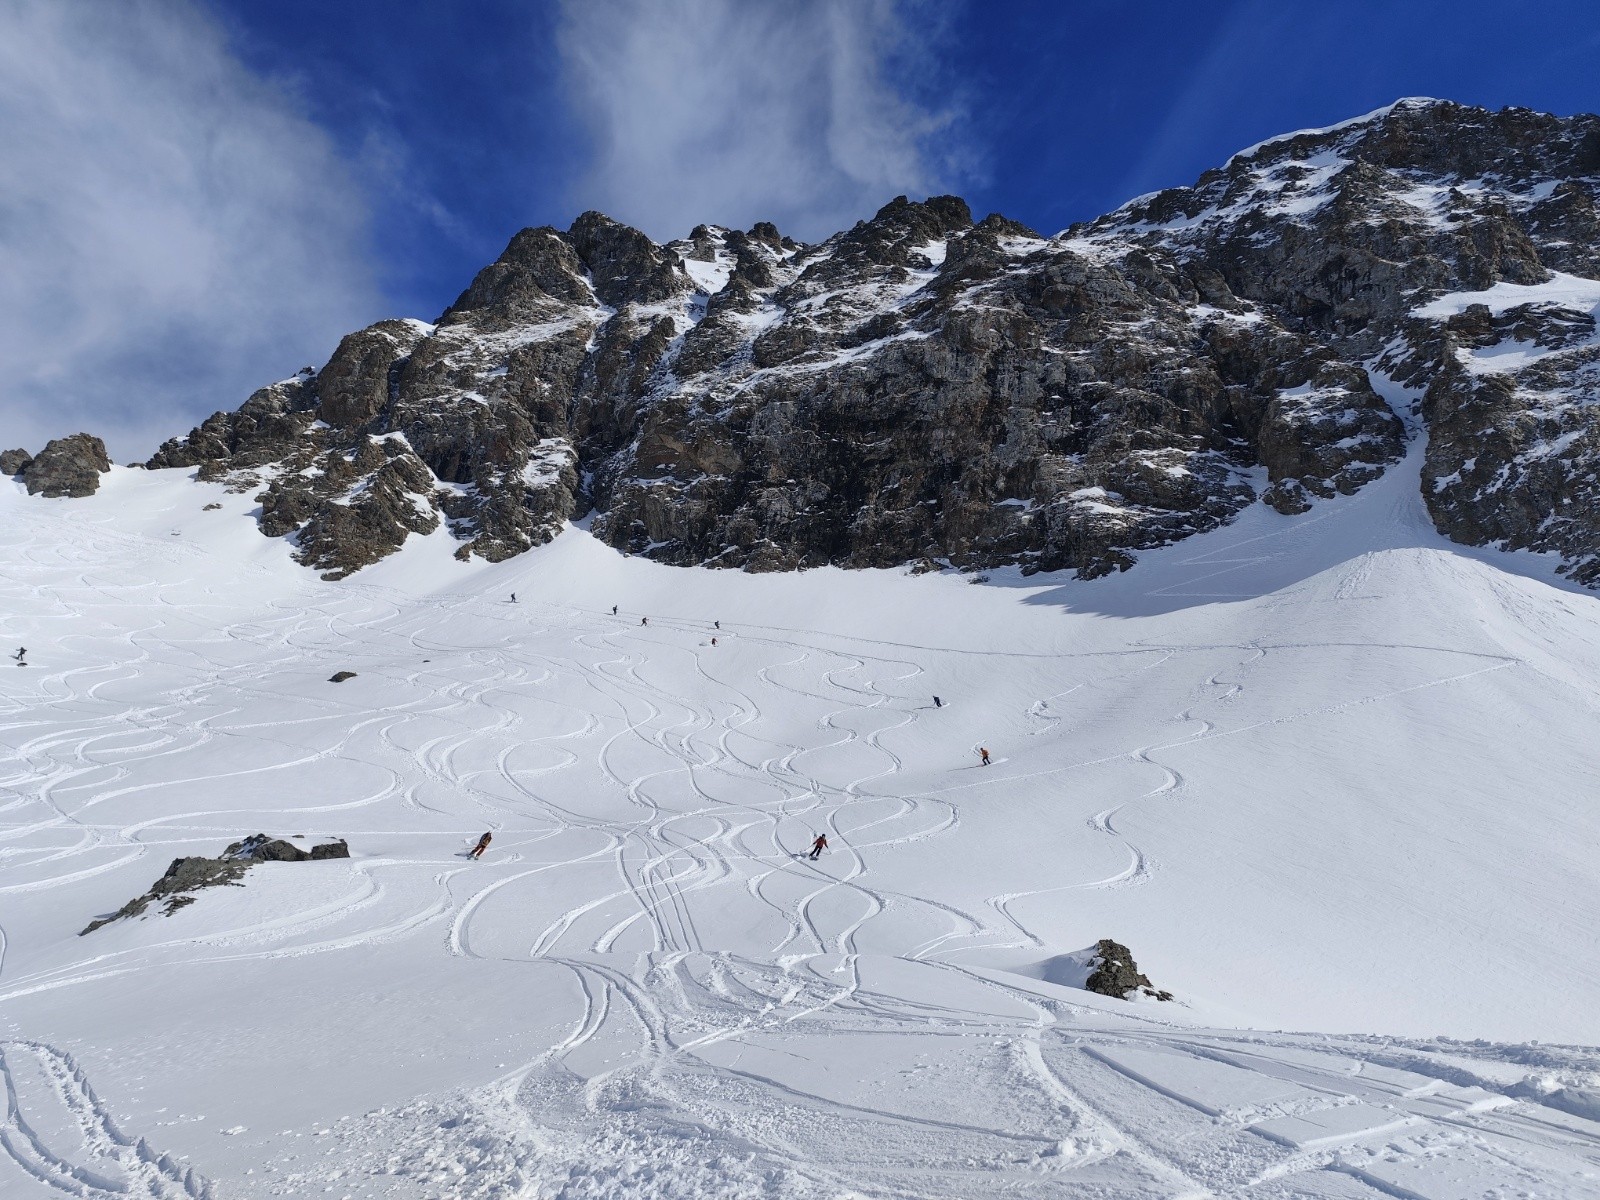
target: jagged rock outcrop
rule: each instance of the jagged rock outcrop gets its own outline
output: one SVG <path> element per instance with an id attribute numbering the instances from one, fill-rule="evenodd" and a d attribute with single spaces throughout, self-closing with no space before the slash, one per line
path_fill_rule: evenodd
<path id="1" fill-rule="evenodd" d="M 1557 550 L 1588 583 L 1600 576 L 1600 522 L 1593 495 L 1596 276 L 1600 276 L 1600 119 L 1405 101 L 1344 125 L 1270 140 L 1184 187 L 1157 193 L 1050 239 L 996 214 L 977 221 L 959 198 L 894 199 L 870 219 L 817 245 L 800 245 L 764 222 L 746 231 L 703 226 L 664 246 L 600 214 L 519 233 L 434 324 L 388 320 L 346 337 L 326 366 L 256 392 L 236 413 L 217 414 L 149 460 L 150 467 L 186 467 L 259 497 L 262 532 L 292 538 L 299 561 L 338 578 L 443 525 L 466 555 L 500 560 L 543 543 L 578 516 L 612 546 L 667 562 L 781 571 L 816 565 L 1067 568 L 1089 577 L 1131 566 L 1139 551 L 1215 527 L 1258 499 L 1287 514 L 1362 488 L 1406 452 L 1409 420 L 1431 433 L 1424 484 L 1438 526 L 1457 539 Z"/>
<path id="2" fill-rule="evenodd" d="M 1161 1000 L 1173 999 L 1171 992 L 1156 989 L 1147 976 L 1139 971 L 1130 951 L 1127 947 L 1110 939 L 1100 939 L 1096 944 L 1091 961 L 1091 970 L 1084 984 L 1086 990 L 1123 1000 L 1136 992 Z"/>
<path id="3" fill-rule="evenodd" d="M 22 448 L 0 452 L 0 474 L 8 477 L 18 475 L 25 470 L 32 461 L 32 455 Z"/>
<path id="4" fill-rule="evenodd" d="M 256 863 L 270 861 L 294 862 L 349 857 L 348 844 L 342 839 L 313 846 L 309 851 L 295 846 L 290 842 L 259 833 L 228 846 L 220 857 L 214 858 L 196 856 L 174 859 L 167 870 L 146 893 L 131 900 L 115 913 L 93 920 L 79 934 L 86 935 L 116 920 L 142 916 L 151 905 L 160 904 L 162 915 L 168 916 L 194 902 L 198 891 L 214 886 L 241 886 L 242 877 Z"/>
<path id="5" fill-rule="evenodd" d="M 271 861 L 293 862 L 350 857 L 347 842 L 343 839 L 318 844 L 305 850 L 284 839 L 273 838 L 264 833 L 258 833 L 228 846 L 221 857 L 225 861 L 233 862 L 242 861 L 256 862 Z"/>
<path id="6" fill-rule="evenodd" d="M 37 455 L 27 460 L 18 470 L 28 493 L 53 498 L 79 498 L 91 495 L 98 491 L 101 475 L 111 469 L 104 442 L 99 438 L 83 432 L 68 437 L 51 440 Z M 13 451 L 11 462 L 18 462 L 14 456 L 22 452 Z"/>
<path id="7" fill-rule="evenodd" d="M 78 935 L 86 935 L 113 921 L 142 916 L 152 904 L 161 904 L 161 915 L 169 916 L 195 901 L 195 892 L 213 886 L 240 886 L 239 881 L 252 864 L 246 861 L 229 861 L 200 857 L 176 858 L 161 878 L 156 881 L 146 893 L 131 900 L 113 914 L 91 921 Z"/>
<path id="8" fill-rule="evenodd" d="M 1211 263 L 1232 293 L 1271 309 L 1295 332 L 1313 337 L 1346 361 L 1362 361 L 1423 395 L 1419 414 L 1429 435 L 1422 490 L 1437 527 L 1458 541 L 1556 552 L 1579 582 L 1600 585 L 1600 513 L 1594 481 L 1600 462 L 1593 405 L 1600 388 L 1600 282 L 1600 117 L 1561 118 L 1517 108 L 1491 112 L 1441 101 L 1409 100 L 1340 128 L 1276 139 L 1236 157 L 1193 187 L 1158 193 L 1077 231 L 1090 239 L 1158 246 L 1184 263 Z M 1305 489 L 1274 484 L 1266 499 L 1288 512 L 1306 503 Z M 1341 483 L 1319 465 L 1318 476 L 1341 491 Z M 1378 433 L 1369 420 L 1352 438 Z"/>

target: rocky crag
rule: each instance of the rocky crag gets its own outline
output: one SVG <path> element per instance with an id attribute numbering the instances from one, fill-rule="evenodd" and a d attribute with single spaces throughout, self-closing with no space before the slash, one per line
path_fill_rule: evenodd
<path id="1" fill-rule="evenodd" d="M 0 452 L 0 474 L 20 478 L 29 493 L 52 498 L 80 498 L 94 494 L 99 488 L 100 476 L 110 470 L 110 462 L 102 439 L 85 433 L 79 433 L 68 437 L 51 440 L 36 457 L 21 448 Z"/>
<path id="2" fill-rule="evenodd" d="M 1147 976 L 1140 971 L 1128 947 L 1109 939 L 1100 939 L 1087 956 L 1091 968 L 1083 985 L 1086 990 L 1119 999 L 1126 999 L 1137 993 L 1163 1001 L 1173 1000 L 1172 992 L 1156 989 Z"/>
<path id="3" fill-rule="evenodd" d="M 78 935 L 84 936 L 114 921 L 142 917 L 150 906 L 159 904 L 161 915 L 169 916 L 197 900 L 197 892 L 216 886 L 243 886 L 240 881 L 253 865 L 263 862 L 298 862 L 350 857 L 347 842 L 343 839 L 317 844 L 307 850 L 262 832 L 231 844 L 216 858 L 193 856 L 174 859 L 162 877 L 155 881 L 147 892 L 129 901 L 117 911 L 94 919 Z"/>
<path id="4" fill-rule="evenodd" d="M 1241 153 L 1191 186 L 1146 197 L 1050 238 L 994 214 L 976 222 L 961 199 L 893 200 L 871 219 L 816 245 L 799 244 L 766 223 L 744 231 L 705 226 L 666 246 L 594 212 L 567 229 L 524 229 L 435 323 L 392 319 L 347 336 L 326 365 L 273 385 L 162 447 L 147 466 L 187 469 L 259 496 L 262 532 L 293 538 L 297 558 L 333 578 L 348 574 L 444 524 L 465 556 L 501 560 L 543 543 L 577 517 L 611 546 L 665 562 L 780 571 L 819 565 L 1071 569 L 1088 578 L 1130 566 L 1137 552 L 1218 526 L 1254 502 L 1291 514 L 1369 483 L 1403 454 L 1411 424 L 1429 434 L 1423 489 L 1439 529 L 1459 541 L 1556 551 L 1578 580 L 1600 582 L 1600 509 L 1595 503 L 1600 287 L 1600 120 L 1410 100 L 1331 129 L 1288 135 Z"/>

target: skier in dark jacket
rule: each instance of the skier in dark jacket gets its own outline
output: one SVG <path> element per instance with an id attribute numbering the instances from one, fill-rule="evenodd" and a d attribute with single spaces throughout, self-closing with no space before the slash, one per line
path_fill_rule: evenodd
<path id="1" fill-rule="evenodd" d="M 936 708 L 942 708 L 942 699 L 937 695 L 933 695 L 933 700 Z"/>
<path id="2" fill-rule="evenodd" d="M 618 606 L 613 604 L 612 611 L 612 615 L 618 615 Z"/>
<path id="3" fill-rule="evenodd" d="M 828 848 L 828 843 L 826 834 L 820 834 L 814 839 L 809 857 L 811 861 L 816 861 L 824 850 Z"/>
<path id="4" fill-rule="evenodd" d="M 492 840 L 492 832 L 484 832 L 471 852 L 469 852 L 468 857 L 475 860 L 479 859 L 489 846 Z"/>

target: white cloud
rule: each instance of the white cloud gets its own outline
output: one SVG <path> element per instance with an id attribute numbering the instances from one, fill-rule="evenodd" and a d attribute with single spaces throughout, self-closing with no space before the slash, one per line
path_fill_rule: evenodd
<path id="1" fill-rule="evenodd" d="M 366 258 L 366 208 L 360 192 L 325 134 L 303 114 L 293 97 L 246 69 L 230 52 L 223 33 L 204 11 L 181 0 L 0 0 L 0 390 L 0 443 L 37 449 L 46 438 L 83 429 L 105 436 L 115 458 L 128 459 L 219 408 L 234 408 L 254 388 L 326 356 L 342 333 L 383 314 Z"/>
<path id="2" fill-rule="evenodd" d="M 571 103 L 595 138 L 594 158 L 575 199 L 662 239 L 682 236 L 701 221 L 744 226 L 771 219 L 786 233 L 815 240 L 868 215 L 897 193 L 924 195 L 950 187 L 960 171 L 955 105 L 948 95 L 931 100 L 941 82 L 930 61 L 938 14 L 933 8 L 879 0 L 563 0 L 559 42 Z"/>

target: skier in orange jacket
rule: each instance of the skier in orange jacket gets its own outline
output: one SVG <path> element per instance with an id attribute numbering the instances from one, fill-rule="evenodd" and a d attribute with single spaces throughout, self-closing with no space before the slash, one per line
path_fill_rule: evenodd
<path id="1" fill-rule="evenodd" d="M 469 852 L 468 857 L 475 860 L 479 859 L 489 846 L 492 839 L 492 832 L 485 832 L 481 836 L 473 850 Z"/>

